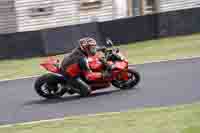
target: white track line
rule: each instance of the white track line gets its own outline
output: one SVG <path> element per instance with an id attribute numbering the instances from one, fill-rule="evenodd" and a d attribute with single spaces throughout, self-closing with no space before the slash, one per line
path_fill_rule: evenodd
<path id="1" fill-rule="evenodd" d="M 81 117 L 92 117 L 99 116 L 110 115 L 119 114 L 122 112 L 104 112 L 106 113 L 93 114 L 81 115 L 73 116 L 62 118 L 51 119 L 47 120 L 43 120 L 28 122 L 22 123 L 10 124 L 4 125 L 0 125 L 0 129 L 3 128 L 10 128 L 16 126 L 22 126 L 34 124 L 38 124 L 48 122 L 61 121 L 73 119 L 77 119 Z"/>
<path id="2" fill-rule="evenodd" d="M 11 128 L 15 126 L 22 126 L 34 124 L 39 124 L 47 122 L 61 121 L 75 119 L 79 119 L 81 117 L 90 117 L 103 116 L 108 115 L 106 116 L 112 115 L 116 115 L 120 114 L 124 112 L 128 112 L 128 110 L 125 110 L 121 112 L 107 112 L 95 114 L 79 115 L 75 116 L 71 116 L 67 117 L 67 116 L 63 118 L 59 118 L 46 120 L 42 120 L 29 122 L 19 123 L 14 124 L 0 125 L 0 129 L 3 128 Z M 169 105 L 171 106 L 164 107 L 150 108 L 152 107 L 148 108 L 138 108 L 134 111 L 137 112 L 141 112 L 141 109 L 146 110 L 146 109 L 150 110 L 154 111 L 152 110 L 158 110 L 156 111 L 160 110 L 167 109 L 170 107 L 176 107 L 176 105 Z M 190 106 L 190 104 L 182 104 L 184 105 L 179 105 L 179 108 L 187 106 Z M 195 103 L 193 103 L 199 105 L 199 103 L 197 102 Z"/>
<path id="3" fill-rule="evenodd" d="M 185 57 L 174 59 L 162 60 L 148 61 L 145 62 L 140 64 L 134 64 L 137 65 L 147 64 L 156 63 L 166 62 L 175 61 L 187 60 L 192 59 L 200 59 L 200 56 L 188 56 L 190 57 Z M 130 66 L 131 66 L 131 65 L 130 64 Z"/>
<path id="4" fill-rule="evenodd" d="M 32 75 L 34 76 L 29 76 L 17 78 L 13 78 L 0 80 L 0 82 L 12 81 L 17 80 L 26 79 L 39 77 L 41 75 Z"/>
<path id="5" fill-rule="evenodd" d="M 61 121 L 69 119 L 78 118 L 82 116 L 83 115 L 80 115 L 76 116 L 71 116 L 67 118 L 58 118 L 56 119 L 42 120 L 30 122 L 24 122 L 26 123 L 13 124 L 3 125 L 1 126 L 0 124 L 0 128 L 7 128 L 15 126 L 15 125 L 20 126 L 33 124 L 37 124 L 46 122 Z M 176 61 L 180 60 L 191 59 L 200 58 L 200 56 L 194 56 L 190 57 L 187 57 L 175 59 L 173 60 L 174 59 L 170 60 L 160 60 L 145 62 L 141 64 L 135 64 L 138 65 L 153 63 L 165 62 L 172 61 Z M 119 114 L 122 112 L 112 112 L 108 113 L 106 113 L 92 114 L 84 115 L 84 116 L 88 117 L 86 116 L 90 117 L 99 116 L 106 115 Z M 0 82 L 2 82 L 16 80 L 24 79 L 33 78 L 40 76 L 41 75 L 37 75 L 33 76 L 30 76 L 13 79 L 10 79 L 0 80 Z M 130 66 L 132 66 L 131 64 Z"/>

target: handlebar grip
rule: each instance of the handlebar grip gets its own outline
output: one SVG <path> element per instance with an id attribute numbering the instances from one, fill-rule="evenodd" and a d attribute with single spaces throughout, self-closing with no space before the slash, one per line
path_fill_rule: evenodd
<path id="1" fill-rule="evenodd" d="M 105 52 L 106 50 L 106 48 L 104 47 L 100 47 L 102 48 L 97 48 L 97 51 L 101 51 Z"/>

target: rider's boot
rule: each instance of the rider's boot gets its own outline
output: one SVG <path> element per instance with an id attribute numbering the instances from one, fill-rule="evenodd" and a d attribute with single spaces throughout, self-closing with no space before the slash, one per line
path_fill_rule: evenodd
<path id="1" fill-rule="evenodd" d="M 73 86 L 73 90 L 80 94 L 81 97 L 85 97 L 90 95 L 91 94 L 91 90 L 89 85 L 83 81 L 80 77 L 76 77 L 78 78 L 73 78 L 73 82 L 72 80 L 71 85 Z"/>

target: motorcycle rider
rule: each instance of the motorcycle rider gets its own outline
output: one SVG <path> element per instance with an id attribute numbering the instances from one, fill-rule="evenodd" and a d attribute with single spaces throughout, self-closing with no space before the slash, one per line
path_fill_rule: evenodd
<path id="1" fill-rule="evenodd" d="M 66 55 L 61 63 L 61 69 L 62 73 L 66 76 L 67 80 L 73 88 L 69 93 L 73 94 L 75 92 L 79 93 L 82 96 L 87 96 L 91 93 L 91 89 L 89 85 L 82 79 L 80 73 L 84 74 L 85 79 L 89 81 L 95 80 L 108 77 L 111 76 L 110 73 L 106 72 L 100 73 L 102 72 L 92 72 L 92 71 L 89 66 L 88 59 L 88 57 L 93 56 L 95 55 L 97 51 L 102 51 L 106 49 L 102 48 L 104 49 L 97 49 L 97 43 L 95 39 L 88 37 L 84 37 L 86 38 L 81 38 L 79 41 L 79 46 L 73 50 L 70 54 Z"/>

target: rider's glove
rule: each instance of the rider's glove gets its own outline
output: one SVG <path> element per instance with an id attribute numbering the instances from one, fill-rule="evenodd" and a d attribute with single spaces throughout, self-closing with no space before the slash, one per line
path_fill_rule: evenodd
<path id="1" fill-rule="evenodd" d="M 103 64 L 108 72 L 109 71 L 110 71 L 115 68 L 115 67 L 114 63 L 113 65 L 108 64 L 105 58 L 101 58 L 100 60 Z"/>
<path id="2" fill-rule="evenodd" d="M 105 58 L 106 57 L 102 57 L 101 59 L 100 57 L 100 61 L 105 65 L 107 64 L 107 62 Z"/>
<path id="3" fill-rule="evenodd" d="M 103 72 L 102 75 L 103 79 L 110 78 L 112 77 L 112 72 L 111 71 L 107 71 L 107 70 Z"/>

